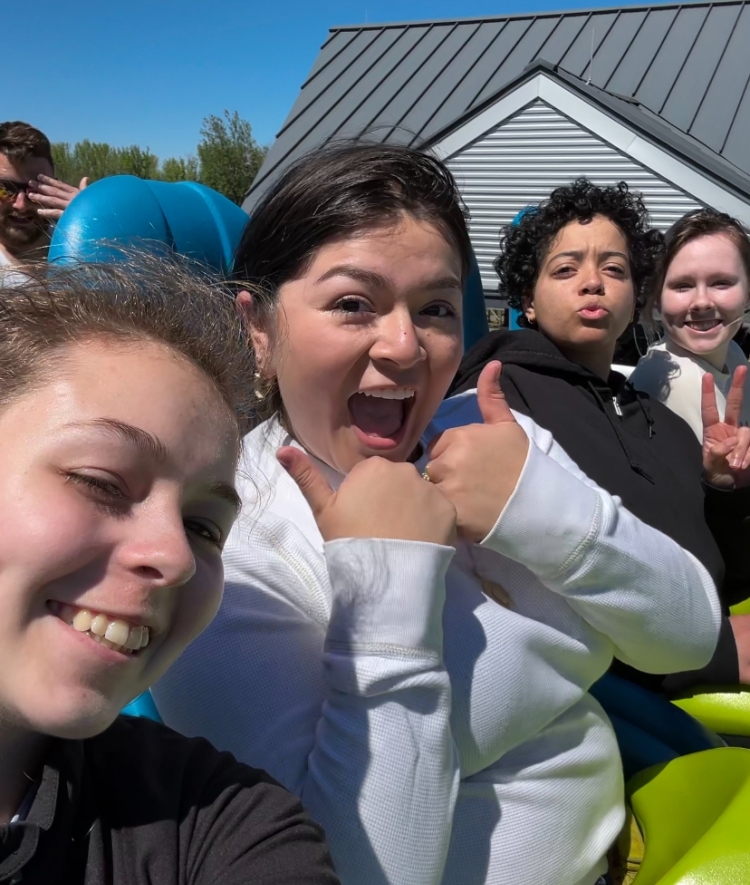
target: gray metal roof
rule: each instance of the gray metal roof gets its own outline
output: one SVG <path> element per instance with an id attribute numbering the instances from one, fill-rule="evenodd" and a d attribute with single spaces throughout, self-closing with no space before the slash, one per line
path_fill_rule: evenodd
<path id="1" fill-rule="evenodd" d="M 590 85 L 590 97 L 700 164 L 746 195 L 750 193 L 750 9 L 743 0 L 706 1 L 518 15 L 490 18 L 340 27 L 332 29 L 245 202 L 249 210 L 280 169 L 307 151 L 331 139 L 366 134 L 372 138 L 426 146 L 503 93 L 533 65 L 545 65 L 572 85 Z"/>

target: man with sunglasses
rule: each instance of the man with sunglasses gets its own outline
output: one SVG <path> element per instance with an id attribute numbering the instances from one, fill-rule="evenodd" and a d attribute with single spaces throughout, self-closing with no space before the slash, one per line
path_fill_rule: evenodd
<path id="1" fill-rule="evenodd" d="M 8 268 L 17 269 L 28 261 L 44 259 L 49 241 L 51 226 L 87 181 L 83 179 L 78 188 L 54 179 L 54 167 L 49 140 L 41 131 L 22 121 L 0 123 L 0 270 L 6 269 L 0 277 L 0 286 L 13 284 L 23 278 L 17 273 L 7 273 Z"/>

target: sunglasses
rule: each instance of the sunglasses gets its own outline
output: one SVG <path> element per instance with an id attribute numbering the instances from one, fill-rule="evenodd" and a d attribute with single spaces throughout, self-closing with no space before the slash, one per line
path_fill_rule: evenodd
<path id="1" fill-rule="evenodd" d="M 0 179 L 0 201 L 14 201 L 20 192 L 28 195 L 29 187 L 29 182 L 20 182 L 12 180 Z"/>

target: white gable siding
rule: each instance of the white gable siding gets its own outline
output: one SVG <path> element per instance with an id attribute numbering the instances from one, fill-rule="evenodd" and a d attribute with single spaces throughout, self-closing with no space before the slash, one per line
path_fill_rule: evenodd
<path id="1" fill-rule="evenodd" d="M 542 101 L 537 100 L 450 158 L 448 164 L 454 174 L 471 215 L 470 231 L 486 294 L 491 297 L 497 292 L 497 278 L 491 264 L 498 253 L 499 228 L 511 221 L 520 209 L 540 202 L 556 187 L 567 183 L 580 176 L 585 176 L 597 184 L 606 185 L 623 180 L 642 193 L 654 225 L 664 230 L 685 213 L 700 206 L 696 200 L 564 116 Z"/>

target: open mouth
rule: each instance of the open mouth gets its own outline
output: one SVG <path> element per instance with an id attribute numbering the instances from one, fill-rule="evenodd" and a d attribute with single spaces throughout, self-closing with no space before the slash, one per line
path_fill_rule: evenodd
<path id="1" fill-rule="evenodd" d="M 404 387 L 376 388 L 357 392 L 350 397 L 348 402 L 351 424 L 361 441 L 372 448 L 381 449 L 395 448 L 403 438 L 410 414 L 416 399 L 415 390 Z"/>
<path id="2" fill-rule="evenodd" d="M 722 325 L 721 320 L 715 318 L 708 320 L 693 320 L 685 321 L 684 325 L 694 331 L 699 332 L 708 332 L 713 330 Z"/>
<path id="3" fill-rule="evenodd" d="M 58 618 L 78 632 L 109 649 L 131 656 L 136 655 L 139 651 L 147 646 L 150 640 L 150 628 L 133 624 L 120 618 L 116 618 L 107 614 L 56 602 L 51 600 L 47 606 Z"/>

